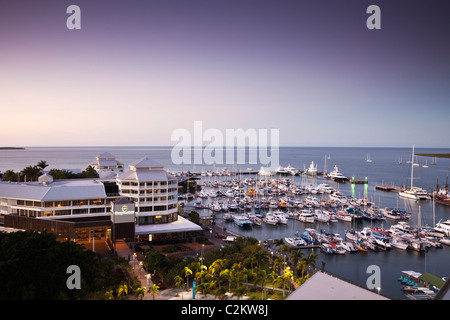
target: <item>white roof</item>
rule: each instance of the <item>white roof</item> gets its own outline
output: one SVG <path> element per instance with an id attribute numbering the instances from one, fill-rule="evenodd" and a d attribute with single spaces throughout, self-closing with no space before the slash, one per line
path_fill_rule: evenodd
<path id="1" fill-rule="evenodd" d="M 161 224 L 141 225 L 135 225 L 135 234 L 155 234 L 175 232 L 199 231 L 203 230 L 200 226 L 178 215 L 178 220 L 168 223 Z"/>
<path id="2" fill-rule="evenodd" d="M 71 180 L 59 180 L 46 185 L 35 183 L 22 183 L 0 182 L 0 197 L 6 198 L 41 201 L 77 200 L 78 199 L 90 199 L 105 198 L 106 194 L 104 186 L 100 181 L 81 179 L 73 179 Z"/>
<path id="3" fill-rule="evenodd" d="M 156 161 L 148 157 L 144 157 L 140 159 L 135 161 L 128 165 L 131 167 L 140 168 L 163 167 L 163 165 Z"/>
<path id="4" fill-rule="evenodd" d="M 164 181 L 168 180 L 168 176 L 166 171 L 164 170 L 158 170 L 140 171 L 136 171 L 130 170 L 118 176 L 118 180 L 146 181 Z"/>
<path id="5" fill-rule="evenodd" d="M 111 153 L 107 152 L 105 152 L 97 156 L 97 159 L 115 159 L 115 155 L 114 157 Z"/>
<path id="6" fill-rule="evenodd" d="M 350 283 L 334 276 L 321 272 L 317 272 L 290 295 L 285 300 L 390 300 L 383 296 L 362 287 Z"/>

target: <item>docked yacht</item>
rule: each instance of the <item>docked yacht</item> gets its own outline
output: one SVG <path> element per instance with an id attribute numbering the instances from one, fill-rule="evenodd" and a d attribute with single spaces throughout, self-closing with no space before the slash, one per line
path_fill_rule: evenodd
<path id="1" fill-rule="evenodd" d="M 419 187 L 411 187 L 411 188 L 399 192 L 399 196 L 416 200 L 427 200 L 431 199 L 431 196 L 423 189 Z"/>
<path id="2" fill-rule="evenodd" d="M 334 170 L 327 175 L 327 178 L 336 182 L 345 182 L 349 180 L 349 178 L 343 175 L 339 170 L 336 164 L 334 167 Z"/>
<path id="3" fill-rule="evenodd" d="M 312 161 L 309 167 L 306 172 L 309 175 L 317 175 L 317 164 L 314 163 L 314 161 Z"/>
<path id="4" fill-rule="evenodd" d="M 245 215 L 240 215 L 240 214 L 238 215 L 234 215 L 233 217 L 234 223 L 240 227 L 244 227 L 243 228 L 247 227 L 251 227 L 253 224 L 251 220 Z"/>
<path id="5" fill-rule="evenodd" d="M 307 245 L 306 241 L 300 237 L 287 237 L 283 239 L 286 243 L 288 245 L 292 247 L 296 247 L 303 246 Z"/>
<path id="6" fill-rule="evenodd" d="M 307 210 L 301 210 L 298 215 L 297 218 L 299 221 L 309 223 L 314 223 L 315 219 L 314 215 L 311 211 Z"/>
<path id="7" fill-rule="evenodd" d="M 427 200 L 431 199 L 431 196 L 423 189 L 419 187 L 414 187 L 413 184 L 414 163 L 414 146 L 413 144 L 412 155 L 412 159 L 411 164 L 412 162 L 411 169 L 411 185 L 409 189 L 406 189 L 399 192 L 399 196 L 415 200 Z"/>
<path id="8" fill-rule="evenodd" d="M 443 232 L 446 236 L 450 236 L 450 220 L 442 221 L 441 219 L 436 225 L 435 229 L 438 231 Z"/>

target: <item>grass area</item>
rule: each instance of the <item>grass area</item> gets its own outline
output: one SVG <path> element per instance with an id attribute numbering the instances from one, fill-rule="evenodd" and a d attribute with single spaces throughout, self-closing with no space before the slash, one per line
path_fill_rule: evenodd
<path id="1" fill-rule="evenodd" d="M 418 156 L 430 157 L 443 158 L 450 158 L 450 153 L 445 153 L 447 154 L 415 154 Z"/>

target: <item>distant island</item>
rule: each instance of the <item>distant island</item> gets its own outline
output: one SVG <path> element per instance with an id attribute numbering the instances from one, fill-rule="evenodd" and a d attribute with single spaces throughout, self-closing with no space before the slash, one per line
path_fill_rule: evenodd
<path id="1" fill-rule="evenodd" d="M 450 153 L 445 153 L 447 154 L 415 154 L 418 156 L 432 157 L 439 158 L 450 158 Z"/>
<path id="2" fill-rule="evenodd" d="M 0 147 L 0 150 L 23 150 L 26 148 L 18 147 Z"/>

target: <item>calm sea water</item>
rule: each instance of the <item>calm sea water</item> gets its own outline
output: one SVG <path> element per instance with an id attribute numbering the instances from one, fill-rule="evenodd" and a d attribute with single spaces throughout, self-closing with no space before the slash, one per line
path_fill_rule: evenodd
<path id="1" fill-rule="evenodd" d="M 415 227 L 419 222 L 419 204 L 421 214 L 420 225 L 432 225 L 441 219 L 450 219 L 450 208 L 437 204 L 433 213 L 433 206 L 431 201 L 416 202 L 398 197 L 397 193 L 384 192 L 375 190 L 375 185 L 410 185 L 411 165 L 405 162 L 411 159 L 411 148 L 366 148 L 282 147 L 279 151 L 280 166 L 290 165 L 298 169 L 308 168 L 311 161 L 317 163 L 319 171 L 331 171 L 336 164 L 345 176 L 369 180 L 368 185 L 340 184 L 326 181 L 332 186 L 347 195 L 362 197 L 366 195 L 380 207 L 400 207 L 412 213 L 409 223 Z M 402 270 L 413 270 L 419 272 L 429 272 L 439 277 L 450 277 L 450 247 L 444 246 L 441 248 L 433 248 L 426 252 L 401 251 L 396 249 L 386 252 L 373 252 L 338 255 L 327 255 L 316 249 L 315 253 L 319 254 L 318 267 L 325 263 L 325 269 L 362 286 L 366 286 L 368 265 L 378 265 L 381 269 L 381 294 L 394 299 L 406 299 L 397 280 Z M 52 168 L 81 170 L 86 168 L 100 153 L 109 152 L 126 165 L 146 155 L 164 164 L 169 171 L 195 171 L 219 169 L 223 167 L 237 171 L 252 168 L 257 171 L 262 164 L 225 165 L 220 163 L 215 165 L 174 165 L 171 159 L 172 147 L 31 147 L 24 150 L 0 150 L 0 172 L 10 169 L 18 171 L 43 159 L 49 164 L 48 170 Z M 217 217 L 217 222 L 232 231 L 245 236 L 251 236 L 261 240 L 282 238 L 304 231 L 305 227 L 312 227 L 295 220 L 289 220 L 287 225 L 270 226 L 264 224 L 246 231 L 231 223 L 222 222 L 220 213 Z M 415 167 L 413 184 L 429 191 L 436 187 L 436 183 L 444 184 L 450 167 L 450 159 L 436 159 L 437 164 L 424 169 L 423 164 L 431 162 L 432 158 L 416 157 L 421 166 Z M 350 222 L 339 222 L 320 225 L 316 223 L 315 228 L 340 233 L 343 237 L 345 230 L 353 227 Z M 295 176 L 295 183 L 319 184 L 323 181 L 321 177 L 303 179 Z M 416 148 L 415 153 L 450 153 L 450 149 L 434 149 Z M 390 225 L 390 220 L 372 224 L 387 229 Z M 370 223 L 365 221 L 355 227 L 361 228 Z M 210 215 L 208 210 L 199 211 L 203 215 Z M 373 162 L 364 161 L 368 154 Z M 404 164 L 396 164 L 400 159 Z"/>

